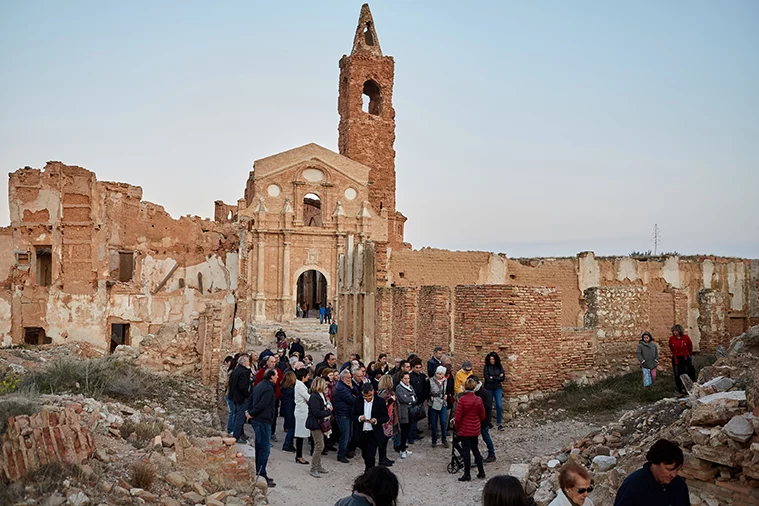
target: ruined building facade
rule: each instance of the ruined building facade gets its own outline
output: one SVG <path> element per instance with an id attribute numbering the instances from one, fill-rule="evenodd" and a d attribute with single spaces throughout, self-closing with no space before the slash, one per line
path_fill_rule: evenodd
<path id="1" fill-rule="evenodd" d="M 9 174 L 10 227 L 0 228 L 0 344 L 85 342 L 108 353 L 121 343 L 139 347 L 144 364 L 167 370 L 200 371 L 208 381 L 224 353 L 244 349 L 246 340 L 261 323 L 295 319 L 297 305 L 333 304 L 339 328 L 338 345 L 340 353 L 427 353 L 439 343 L 452 353 L 456 364 L 467 358 L 479 364 L 489 350 L 499 351 L 507 367 L 506 393 L 511 397 L 559 388 L 568 380 L 597 378 L 635 366 L 634 349 L 641 331 L 650 330 L 662 345 L 673 323 L 682 323 L 701 350 L 710 351 L 759 319 L 759 261 L 713 257 L 597 258 L 591 252 L 564 259 L 511 259 L 499 254 L 411 248 L 404 240 L 405 216 L 396 209 L 394 77 L 394 60 L 382 53 L 371 13 L 365 4 L 361 10 L 351 53 L 340 58 L 338 109 L 340 115 L 338 153 L 313 143 L 257 160 L 237 203 L 215 202 L 214 220 L 170 217 L 162 207 L 141 200 L 141 187 L 100 181 L 88 170 L 51 161 L 41 170 L 25 168 Z"/>

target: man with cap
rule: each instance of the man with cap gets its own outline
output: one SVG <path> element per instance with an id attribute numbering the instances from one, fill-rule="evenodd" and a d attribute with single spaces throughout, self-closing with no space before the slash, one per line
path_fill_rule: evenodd
<path id="1" fill-rule="evenodd" d="M 465 360 L 462 364 L 462 368 L 456 373 L 454 381 L 454 394 L 457 396 L 465 392 L 464 386 L 467 379 L 472 375 L 472 371 L 473 367 L 471 361 Z"/>

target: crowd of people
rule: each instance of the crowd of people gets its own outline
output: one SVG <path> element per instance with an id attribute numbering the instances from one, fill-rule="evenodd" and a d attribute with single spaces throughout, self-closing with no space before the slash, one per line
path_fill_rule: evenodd
<path id="1" fill-rule="evenodd" d="M 226 357 L 220 372 L 220 382 L 227 387 L 224 394 L 229 410 L 226 430 L 240 443 L 248 442 L 244 427 L 247 422 L 253 428 L 256 474 L 267 480 L 270 488 L 277 485 L 266 473 L 270 449 L 279 440 L 276 435 L 278 415 L 283 419 L 284 440 L 282 450 L 292 453 L 295 462 L 309 467 L 309 475 L 318 479 L 328 473 L 321 461 L 333 451 L 337 462 L 349 464 L 360 449 L 365 471 L 355 482 L 353 494 L 337 503 L 343 505 L 372 504 L 396 504 L 398 481 L 389 469 L 396 461 L 389 456 L 397 454 L 400 459 L 413 458 L 412 446 L 425 439 L 420 422 L 427 417 L 431 447 L 452 448 L 452 456 L 460 462 L 464 472 L 458 481 L 471 481 L 473 466 L 477 469 L 476 479 L 486 479 L 485 464 L 496 461 L 495 449 L 490 433 L 490 429 L 502 430 L 502 388 L 506 375 L 497 352 L 489 352 L 484 358 L 482 376 L 474 374 L 472 361 L 464 360 L 459 371 L 454 371 L 451 360 L 438 345 L 426 362 L 415 354 L 395 358 L 392 365 L 384 352 L 365 366 L 359 354 L 352 354 L 340 365 L 334 353 L 327 353 L 319 363 L 314 363 L 298 339 L 289 342 L 281 328 L 277 333 L 277 352 L 266 350 L 259 355 L 251 352 Z M 653 505 L 658 504 L 655 483 L 662 485 L 660 493 L 672 500 L 660 504 L 686 504 L 672 498 L 674 488 L 668 484 L 677 478 L 677 471 L 682 464 L 682 453 L 672 442 L 651 448 L 648 466 L 630 476 L 634 484 L 620 488 L 616 505 L 635 504 L 645 484 Z M 586 496 L 593 489 L 588 471 L 575 462 L 568 462 L 560 474 L 560 491 L 550 506 L 594 506 Z M 483 490 L 483 504 L 530 504 L 518 481 L 507 475 L 490 479 Z M 644 386 L 655 380 L 659 353 L 649 332 L 642 334 L 637 354 L 644 372 Z M 675 326 L 670 341 L 676 373 L 692 361 L 692 345 L 680 326 Z M 485 442 L 486 456 L 481 455 L 479 440 Z M 307 441 L 309 454 L 303 453 Z"/>

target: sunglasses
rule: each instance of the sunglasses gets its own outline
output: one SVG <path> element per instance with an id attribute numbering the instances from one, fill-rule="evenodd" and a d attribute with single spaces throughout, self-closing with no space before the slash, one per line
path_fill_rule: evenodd
<path id="1" fill-rule="evenodd" d="M 583 488 L 576 488 L 576 489 L 579 494 L 583 494 L 592 492 L 594 488 L 593 486 L 589 486 L 591 487 Z"/>

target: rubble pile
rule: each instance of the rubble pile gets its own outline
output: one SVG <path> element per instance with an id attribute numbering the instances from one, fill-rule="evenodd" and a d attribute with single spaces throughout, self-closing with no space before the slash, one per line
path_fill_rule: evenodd
<path id="1" fill-rule="evenodd" d="M 617 490 L 627 475 L 641 467 L 648 449 L 656 440 L 663 438 L 675 441 L 684 449 L 685 462 L 680 474 L 688 481 L 692 506 L 738 506 L 759 505 L 759 326 L 754 326 L 744 333 L 732 339 L 727 350 L 718 350 L 719 360 L 701 370 L 697 383 L 685 382 L 690 395 L 684 399 L 664 399 L 650 406 L 626 412 L 619 420 L 565 448 L 559 454 L 533 458 L 524 481 L 527 492 L 533 494 L 537 506 L 545 506 L 557 495 L 559 471 L 563 463 L 573 459 L 591 471 L 595 488 L 589 497 L 597 504 L 612 504 Z"/>

